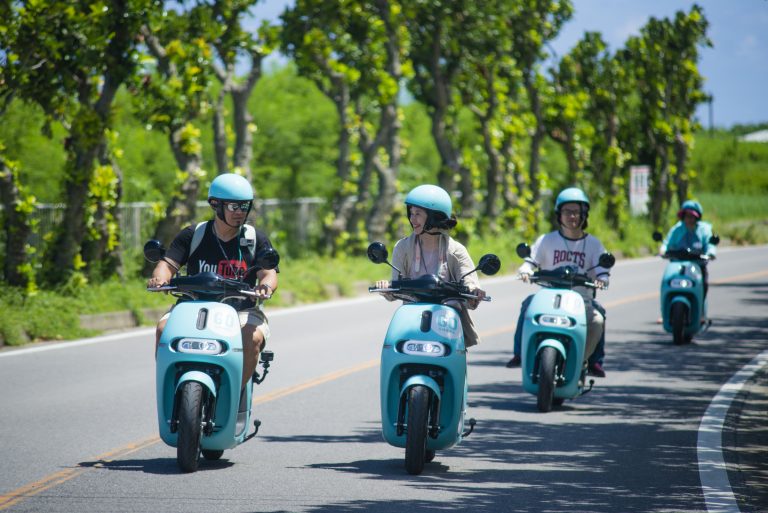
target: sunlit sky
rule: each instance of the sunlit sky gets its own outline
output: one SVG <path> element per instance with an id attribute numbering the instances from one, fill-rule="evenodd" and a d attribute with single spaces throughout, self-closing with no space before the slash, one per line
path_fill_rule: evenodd
<path id="1" fill-rule="evenodd" d="M 768 122 L 768 0 L 699 0 L 698 4 L 703 7 L 704 13 L 710 23 L 708 35 L 714 47 L 701 49 L 700 71 L 705 78 L 705 91 L 713 96 L 712 115 L 715 127 L 730 127 L 735 124 Z M 573 0 L 575 13 L 573 17 L 564 27 L 560 35 L 551 46 L 560 55 L 567 53 L 586 31 L 600 31 L 612 50 L 622 48 L 628 37 L 639 34 L 639 30 L 651 16 L 658 18 L 673 18 L 678 10 L 689 11 L 694 2 L 689 0 Z M 286 7 L 293 4 L 293 0 L 265 0 L 254 9 L 255 18 L 276 20 Z M 696 114 L 705 127 L 709 127 L 708 105 L 702 105 Z"/>

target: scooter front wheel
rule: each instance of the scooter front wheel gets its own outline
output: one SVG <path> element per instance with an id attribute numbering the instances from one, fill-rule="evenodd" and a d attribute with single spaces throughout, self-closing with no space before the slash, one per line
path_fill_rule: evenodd
<path id="1" fill-rule="evenodd" d="M 427 428 L 429 408 L 429 391 L 427 387 L 418 385 L 412 387 L 408 392 L 408 405 L 405 457 L 405 466 L 408 473 L 415 475 L 420 474 L 424 467 L 426 459 L 426 446 Z"/>
<path id="2" fill-rule="evenodd" d="M 688 322 L 688 308 L 683 302 L 677 302 L 672 304 L 670 311 L 670 321 L 672 329 L 673 341 L 674 345 L 682 345 L 690 342 L 690 338 L 686 337 L 685 332 L 685 328 Z"/>
<path id="3" fill-rule="evenodd" d="M 179 398 L 178 421 L 177 460 L 180 469 L 184 472 L 195 472 L 198 467 L 202 434 L 203 391 L 203 387 L 199 382 L 189 381 L 182 385 Z"/>
<path id="4" fill-rule="evenodd" d="M 552 347 L 544 347 L 539 354 L 539 369 L 537 403 L 537 407 L 540 412 L 549 412 L 552 408 L 554 397 L 556 368 L 557 356 L 557 350 Z"/>

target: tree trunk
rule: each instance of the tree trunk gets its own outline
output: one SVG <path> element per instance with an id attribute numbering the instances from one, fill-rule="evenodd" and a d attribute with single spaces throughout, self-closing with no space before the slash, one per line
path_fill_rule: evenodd
<path id="1" fill-rule="evenodd" d="M 674 144 L 674 148 L 677 171 L 675 177 L 676 188 L 678 204 L 682 204 L 688 197 L 689 177 L 687 169 L 688 146 L 681 133 L 677 131 Z"/>
<path id="2" fill-rule="evenodd" d="M 528 92 L 531 109 L 536 121 L 536 125 L 534 131 L 531 135 L 528 185 L 530 189 L 532 200 L 532 207 L 538 209 L 541 197 L 539 170 L 540 166 L 540 157 L 541 145 L 546 134 L 546 129 L 543 120 L 543 116 L 541 102 L 538 91 L 532 82 L 531 78 L 526 76 L 524 79 L 525 87 Z"/>
<path id="3" fill-rule="evenodd" d="M 114 204 L 110 207 L 108 202 L 97 200 L 96 211 L 94 215 L 93 225 L 97 234 L 96 238 L 88 237 L 83 241 L 81 253 L 84 261 L 88 263 L 88 271 L 90 277 L 100 281 L 116 274 L 123 278 L 121 247 L 119 239 L 121 235 L 120 230 L 116 229 L 115 237 L 118 239 L 113 247 L 109 247 L 111 235 L 110 222 L 113 228 L 119 227 L 121 218 L 120 205 L 122 197 L 122 174 L 117 162 L 109 157 L 107 145 L 103 144 L 99 149 L 98 159 L 101 166 L 110 166 L 115 174 L 116 180 L 114 191 Z"/>
<path id="4" fill-rule="evenodd" d="M 350 164 L 349 160 L 351 139 L 350 127 L 351 121 L 347 113 L 350 103 L 349 88 L 342 77 L 334 74 L 333 79 L 334 87 L 332 92 L 327 90 L 326 94 L 334 101 L 339 118 L 338 156 L 336 161 L 338 186 L 331 204 L 333 219 L 325 228 L 325 246 L 334 256 L 337 251 L 338 238 L 344 231 L 348 224 L 348 219 L 354 206 L 351 195 L 348 191 L 347 184 L 350 173 Z"/>
<path id="5" fill-rule="evenodd" d="M 196 206 L 200 184 L 200 178 L 203 174 L 201 165 L 202 161 L 201 155 L 185 153 L 181 147 L 180 133 L 182 128 L 174 130 L 170 137 L 170 143 L 179 168 L 184 172 L 185 178 L 180 191 L 171 198 L 166 208 L 164 217 L 159 221 L 152 238 L 158 240 L 166 245 L 170 244 L 183 227 L 196 219 Z M 143 276 L 150 276 L 155 265 L 146 261 L 142 272 Z"/>
<path id="6" fill-rule="evenodd" d="M 30 284 L 30 275 L 22 270 L 24 265 L 28 263 L 27 246 L 27 241 L 31 233 L 29 214 L 25 208 L 20 208 L 24 199 L 21 195 L 14 170 L 9 167 L 3 158 L 0 158 L 0 200 L 4 208 L 2 212 L 4 219 L 5 245 L 5 254 L 3 270 L 4 280 L 10 285 L 23 288 L 27 288 Z"/>
<path id="7" fill-rule="evenodd" d="M 221 174 L 229 172 L 229 159 L 227 155 L 227 150 L 228 146 L 226 133 L 225 106 L 226 89 L 223 87 L 220 91 L 214 108 L 213 123 L 213 141 L 215 158 L 217 170 L 217 174 Z"/>

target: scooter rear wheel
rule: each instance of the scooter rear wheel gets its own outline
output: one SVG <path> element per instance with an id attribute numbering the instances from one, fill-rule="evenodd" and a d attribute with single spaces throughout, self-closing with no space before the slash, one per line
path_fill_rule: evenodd
<path id="1" fill-rule="evenodd" d="M 423 386 L 418 385 L 412 387 L 408 393 L 408 405 L 405 457 L 405 466 L 408 473 L 415 475 L 420 474 L 423 470 L 426 459 L 426 446 L 427 428 L 429 409 L 429 390 Z"/>
<path id="2" fill-rule="evenodd" d="M 674 345 L 682 345 L 690 342 L 691 338 L 685 336 L 685 328 L 688 322 L 688 308 L 683 302 L 677 302 L 672 304 L 670 311 L 670 321 L 672 329 L 673 341 Z"/>
<path id="3" fill-rule="evenodd" d="M 539 369 L 537 403 L 537 407 L 540 412 L 549 412 L 552 408 L 554 397 L 557 356 L 557 350 L 552 347 L 546 347 L 541 350 L 539 357 Z"/>
<path id="4" fill-rule="evenodd" d="M 188 381 L 183 384 L 180 393 L 178 415 L 177 462 L 182 472 L 195 472 L 198 467 L 202 434 L 203 388 L 199 382 Z"/>

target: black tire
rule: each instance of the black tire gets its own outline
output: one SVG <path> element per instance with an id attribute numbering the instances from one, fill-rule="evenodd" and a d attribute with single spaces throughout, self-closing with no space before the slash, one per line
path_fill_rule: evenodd
<path id="1" fill-rule="evenodd" d="M 549 412 L 552 408 L 554 397 L 556 368 L 557 356 L 557 350 L 552 347 L 546 347 L 541 350 L 539 357 L 539 371 L 538 384 L 537 407 L 540 412 Z"/>
<path id="2" fill-rule="evenodd" d="M 183 472 L 195 472 L 198 467 L 202 432 L 203 386 L 197 382 L 190 381 L 183 384 L 179 398 L 178 420 L 177 461 L 180 468 Z"/>
<path id="3" fill-rule="evenodd" d="M 565 398 L 559 397 L 554 397 L 553 400 L 553 405 L 556 406 L 561 406 L 563 403 L 564 405 Z"/>
<path id="4" fill-rule="evenodd" d="M 687 324 L 688 314 L 688 308 L 683 302 L 677 302 L 672 304 L 670 311 L 670 323 L 672 328 L 673 342 L 676 345 L 683 345 L 689 341 L 685 334 L 685 328 Z"/>
<path id="5" fill-rule="evenodd" d="M 224 451 L 222 450 L 207 450 L 203 449 L 202 452 L 203 457 L 207 460 L 212 461 L 219 460 L 222 456 Z"/>
<path id="6" fill-rule="evenodd" d="M 430 394 L 427 387 L 417 385 L 411 388 L 408 393 L 408 405 L 405 456 L 405 466 L 408 473 L 414 475 L 420 474 L 423 470 L 426 459 L 426 448 L 427 428 L 429 409 L 429 400 Z"/>

